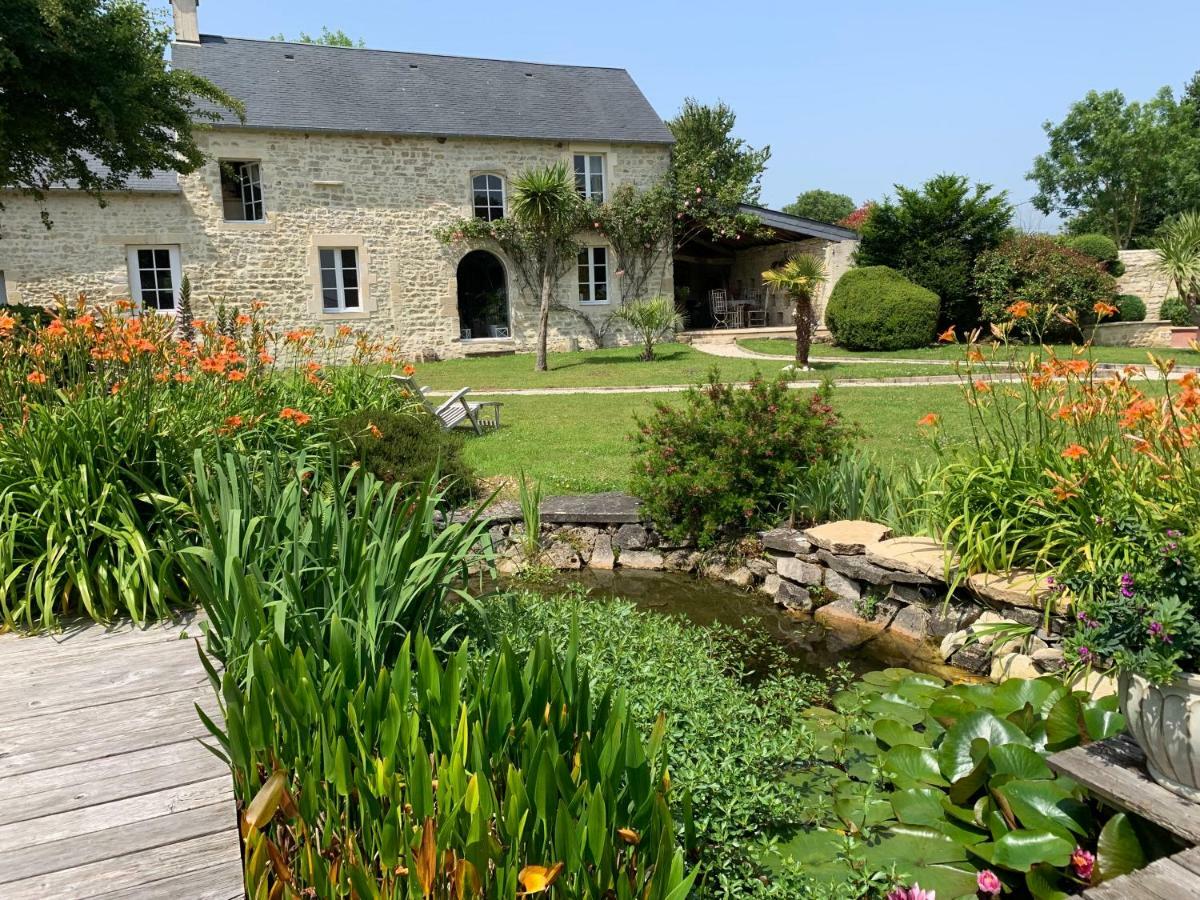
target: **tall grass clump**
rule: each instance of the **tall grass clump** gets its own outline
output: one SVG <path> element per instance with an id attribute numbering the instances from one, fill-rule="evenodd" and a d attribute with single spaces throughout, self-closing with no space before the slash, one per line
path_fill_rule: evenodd
<path id="1" fill-rule="evenodd" d="M 184 597 L 168 536 L 173 519 L 186 514 L 192 451 L 245 453 L 254 457 L 330 446 L 333 423 L 360 407 L 365 397 L 394 409 L 408 402 L 396 393 L 381 395 L 364 362 L 388 358 L 390 351 L 344 329 L 332 338 L 318 338 L 314 330 L 277 334 L 258 308 L 228 314 L 220 325 L 194 321 L 195 340 L 177 338 L 174 318 L 135 312 L 128 303 L 91 308 L 83 297 L 41 318 L 19 318 L 0 312 L 0 599 L 0 628 L 39 629 L 80 615 L 103 621 L 125 615 L 138 622 L 163 616 Z"/>

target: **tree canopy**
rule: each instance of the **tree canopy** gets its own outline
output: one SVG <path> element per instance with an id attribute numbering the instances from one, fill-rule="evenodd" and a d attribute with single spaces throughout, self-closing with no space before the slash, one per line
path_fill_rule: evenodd
<path id="1" fill-rule="evenodd" d="M 1200 127 L 1193 102 L 1176 102 L 1169 88 L 1163 87 L 1150 102 L 1127 102 L 1121 91 L 1091 92 L 1073 105 L 1060 123 L 1045 122 L 1044 128 L 1050 144 L 1048 150 L 1037 157 L 1027 177 L 1039 186 L 1032 204 L 1042 213 L 1058 213 L 1069 217 L 1068 230 L 1077 233 L 1094 231 L 1108 235 L 1122 248 L 1152 233 L 1166 218 L 1200 204 Z"/>
<path id="2" fill-rule="evenodd" d="M 135 0 L 3 0 L 3 37 L 0 41 L 0 189 L 17 189 L 42 200 L 51 186 L 68 183 L 92 194 L 103 204 L 102 192 L 121 189 L 132 176 L 149 177 L 154 170 L 194 171 L 205 161 L 194 134 L 196 120 L 219 117 L 214 107 L 241 112 L 240 103 L 203 78 L 168 66 L 164 55 L 171 31 Z M 43 222 L 51 224 L 43 209 Z"/>
<path id="3" fill-rule="evenodd" d="M 896 185 L 896 196 L 877 205 L 863 224 L 856 261 L 859 266 L 887 266 L 938 295 L 941 301 L 941 323 L 969 327 L 979 319 L 979 305 L 973 293 L 972 274 L 978 255 L 999 245 L 1007 233 L 1013 210 L 1004 191 L 993 194 L 991 184 L 970 184 L 964 175 L 940 174 L 927 181 L 919 190 Z"/>
<path id="4" fill-rule="evenodd" d="M 326 26 L 322 26 L 321 34 L 315 37 L 302 31 L 295 42 L 319 45 L 353 48 L 364 48 L 366 43 L 360 38 L 354 39 L 341 29 L 331 30 Z M 285 41 L 289 40 L 282 32 L 271 36 L 271 40 Z"/>
<path id="5" fill-rule="evenodd" d="M 782 211 L 789 214 L 831 224 L 837 223 L 854 213 L 858 206 L 850 196 L 821 189 L 813 189 L 800 194 L 794 202 L 783 206 Z"/>
<path id="6" fill-rule="evenodd" d="M 759 227 L 756 218 L 738 213 L 738 204 L 758 204 L 761 191 L 761 178 L 770 155 L 770 147 L 755 149 L 732 135 L 737 116 L 727 104 L 703 105 L 692 98 L 686 98 L 678 115 L 667 123 L 675 139 L 669 182 L 676 206 L 675 244 L 679 246 L 706 230 L 718 236 L 732 238 L 752 232 Z"/>

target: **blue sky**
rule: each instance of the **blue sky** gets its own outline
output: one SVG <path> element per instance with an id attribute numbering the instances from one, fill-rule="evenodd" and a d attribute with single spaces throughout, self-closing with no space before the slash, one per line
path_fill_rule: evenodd
<path id="1" fill-rule="evenodd" d="M 337 4 L 308 0 L 203 0 L 199 10 L 201 32 L 247 37 L 319 32 L 323 24 L 364 39 L 370 47 L 627 68 L 664 119 L 674 114 L 685 96 L 728 102 L 738 114 L 738 134 L 755 146 L 770 144 L 773 153 L 762 185 L 765 204 L 779 206 L 807 188 L 820 187 L 850 194 L 858 201 L 887 194 L 894 183 L 915 184 L 938 172 L 953 171 L 1007 189 L 1015 202 L 1028 200 L 1034 188 L 1023 178 L 1033 157 L 1045 148 L 1042 121 L 1061 118 L 1071 102 L 1090 89 L 1120 88 L 1129 98 L 1146 98 L 1165 83 L 1177 90 L 1200 66 L 1200 1 L 1184 0 L 1141 3 L 1063 0 L 908 0 L 847 2 L 668 2 L 664 0 L 589 2 L 426 2 L 367 0 Z M 1032 228 L 1050 225 L 1026 203 L 1018 208 L 1018 222 Z"/>

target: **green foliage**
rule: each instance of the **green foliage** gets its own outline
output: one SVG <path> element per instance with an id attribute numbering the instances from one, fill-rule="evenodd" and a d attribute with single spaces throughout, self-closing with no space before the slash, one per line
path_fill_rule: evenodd
<path id="1" fill-rule="evenodd" d="M 794 304 L 793 314 L 796 334 L 796 364 L 803 368 L 808 368 L 812 336 L 816 326 L 816 315 L 813 306 L 813 298 L 818 288 L 827 281 L 828 275 L 823 260 L 812 254 L 798 253 L 787 260 L 783 264 L 762 273 L 764 285 L 781 290 Z"/>
<path id="2" fill-rule="evenodd" d="M 1076 337 L 1080 326 L 1095 321 L 1095 304 L 1112 301 L 1116 293 L 1116 281 L 1094 260 L 1063 246 L 1053 239 L 1040 236 L 1019 236 L 980 256 L 974 273 L 984 319 L 995 324 L 1011 323 L 1016 333 L 1024 337 L 1045 340 Z"/>
<path id="3" fill-rule="evenodd" d="M 930 179 L 919 190 L 896 185 L 897 197 L 876 205 L 861 227 L 862 239 L 855 258 L 859 266 L 888 266 L 941 298 L 940 326 L 956 325 L 969 328 L 978 321 L 978 306 L 973 283 L 974 266 L 979 255 L 998 246 L 1005 237 L 1013 212 L 1006 193 L 991 194 L 991 185 L 977 184 L 972 187 L 965 176 L 942 174 Z"/>
<path id="4" fill-rule="evenodd" d="M 1163 302 L 1160 308 L 1160 318 L 1169 321 L 1174 327 L 1188 327 L 1194 324 L 1191 313 L 1186 303 L 1178 297 L 1168 297 Z"/>
<path id="5" fill-rule="evenodd" d="M 1119 260 L 1119 250 L 1115 242 L 1109 237 L 1103 234 L 1091 233 L 1085 233 L 1067 237 L 1063 242 L 1066 247 L 1100 262 L 1109 272 L 1111 266 Z"/>
<path id="6" fill-rule="evenodd" d="M 465 646 L 441 663 L 425 634 L 411 635 L 391 654 L 395 667 L 365 664 L 350 649 L 355 635 L 335 617 L 330 623 L 330 658 L 271 636 L 253 649 L 248 681 L 209 671 L 222 699 L 225 728 L 207 722 L 231 768 L 247 826 L 244 848 L 247 889 L 251 896 L 375 897 L 458 896 L 509 897 L 556 882 L 555 893 L 578 898 L 637 897 L 652 900 L 684 900 L 694 880 L 676 843 L 661 717 L 645 741 L 620 691 L 593 695 L 587 666 L 579 665 L 575 643 L 559 654 L 543 639 L 524 655 L 504 644 L 483 663 L 472 666 Z"/>
<path id="7" fill-rule="evenodd" d="M 869 454 L 857 450 L 839 456 L 833 460 L 821 460 L 802 472 L 783 494 L 789 519 L 794 524 L 811 525 L 843 519 L 867 520 L 887 525 L 899 534 L 912 535 L 929 534 L 931 527 L 922 507 L 926 482 L 931 480 L 933 472 L 920 466 L 884 468 Z"/>
<path id="8" fill-rule="evenodd" d="M 487 528 L 475 518 L 439 527 L 434 517 L 442 498 L 428 483 L 413 491 L 405 484 L 385 485 L 357 469 L 344 476 L 304 454 L 266 459 L 228 453 L 209 468 L 197 452 L 195 462 L 194 512 L 200 544 L 179 554 L 191 597 L 203 607 L 209 620 L 208 650 L 240 677 L 252 663 L 251 650 L 269 635 L 344 663 L 351 654 L 356 666 L 370 669 L 391 663 L 408 634 L 419 630 L 442 646 L 451 639 L 444 608 L 448 598 L 461 594 L 459 586 L 475 556 L 471 548 L 482 540 Z"/>
<path id="9" fill-rule="evenodd" d="M 933 343 L 939 318 L 939 298 L 933 292 L 910 281 L 897 271 L 882 265 L 853 268 L 840 277 L 831 294 L 825 312 L 825 319 L 836 344 L 851 350 L 868 350 L 885 351 L 924 347 Z"/>
<path id="10" fill-rule="evenodd" d="M 1138 295 L 1122 294 L 1116 297 L 1115 304 L 1118 309 L 1118 320 L 1122 322 L 1139 322 L 1145 320 L 1147 313 L 1146 305 Z"/>
<path id="11" fill-rule="evenodd" d="M 591 228 L 603 234 L 616 258 L 616 265 L 623 273 L 620 279 L 622 303 L 644 298 L 651 280 L 657 273 L 665 255 L 669 252 L 675 219 L 675 201 L 669 182 L 662 182 L 642 191 L 627 183 L 614 188 L 604 204 L 590 203 L 584 214 L 585 225 L 590 223 Z"/>
<path id="12" fill-rule="evenodd" d="M 541 512 L 542 490 L 541 483 L 536 481 L 530 482 L 522 471 L 519 482 L 519 502 L 523 523 L 522 549 L 527 560 L 534 563 L 539 556 L 541 545 Z"/>
<path id="13" fill-rule="evenodd" d="M 301 32 L 296 42 L 310 44 L 349 48 L 364 48 L 366 43 L 361 39 L 354 39 L 341 29 L 331 30 L 326 26 L 322 26 L 321 33 L 315 37 L 305 32 Z M 272 36 L 269 40 L 284 41 L 289 40 L 281 32 Z"/>
<path id="14" fill-rule="evenodd" d="M 1150 532 L 1135 524 L 1120 523 L 1115 539 L 1126 545 L 1123 553 L 1108 552 L 1097 566 L 1086 566 L 1068 558 L 1060 571 L 1064 588 L 1070 592 L 1078 615 L 1066 645 L 1080 664 L 1111 659 L 1121 670 L 1139 673 L 1157 683 L 1167 683 L 1183 672 L 1194 673 L 1200 663 L 1200 602 L 1197 598 L 1200 576 L 1195 545 L 1178 531 Z"/>
<path id="15" fill-rule="evenodd" d="M 476 474 L 463 458 L 464 439 L 460 433 L 445 430 L 437 419 L 421 406 L 406 410 L 368 409 L 357 411 L 337 423 L 336 434 L 348 445 L 351 459 L 386 485 L 397 484 L 406 486 L 424 483 L 436 478 L 444 502 L 453 506 L 463 505 L 473 497 Z"/>
<path id="16" fill-rule="evenodd" d="M 1171 279 L 1180 299 L 1189 310 L 1189 324 L 1200 323 L 1200 211 L 1189 210 L 1168 222 L 1161 228 L 1154 241 L 1158 270 Z"/>
<path id="17" fill-rule="evenodd" d="M 701 104 L 691 98 L 686 98 L 678 115 L 667 123 L 675 139 L 669 181 L 674 200 L 674 240 L 677 247 L 706 232 L 728 238 L 757 234 L 761 227 L 757 219 L 738 210 L 739 204 L 758 204 L 761 187 L 761 177 L 771 153 L 768 146 L 757 151 L 732 134 L 737 115 L 723 101 L 711 106 Z"/>
<path id="18" fill-rule="evenodd" d="M 1128 247 L 1134 238 L 1149 236 L 1162 220 L 1200 202 L 1200 176 L 1193 162 L 1200 154 L 1200 135 L 1188 106 L 1176 103 L 1169 88 L 1163 88 L 1146 103 L 1128 102 L 1120 91 L 1090 92 L 1073 105 L 1060 123 L 1045 122 L 1048 150 L 1036 158 L 1027 177 L 1038 185 L 1033 205 L 1044 214 L 1059 213 L 1074 217 L 1070 230 L 1103 232 L 1121 248 Z"/>
<path id="19" fill-rule="evenodd" d="M 617 690 L 628 696 L 630 716 L 647 733 L 660 713 L 667 718 L 664 752 L 671 769 L 673 811 L 683 819 L 688 805 L 694 813 L 684 838 L 702 870 L 694 897 L 809 896 L 801 890 L 810 881 L 800 872 L 764 885 L 762 868 L 755 862 L 777 832 L 809 818 L 813 796 L 790 786 L 780 775 L 812 754 L 803 709 L 821 701 L 846 680 L 842 672 L 827 679 L 795 673 L 779 645 L 757 632 L 720 626 L 698 627 L 679 619 L 642 611 L 623 601 L 605 601 L 575 590 L 549 598 L 525 591 L 488 601 L 483 635 L 502 635 L 521 653 L 533 649 L 545 634 L 562 653 L 576 628 L 579 634 L 579 662 L 590 670 L 594 692 Z"/>
<path id="20" fill-rule="evenodd" d="M 838 223 L 852 214 L 858 207 L 852 198 L 846 195 L 820 189 L 813 189 L 800 194 L 795 201 L 782 207 L 782 211 L 788 214 L 831 224 Z"/>
<path id="21" fill-rule="evenodd" d="M 1125 727 L 1113 696 L 1096 702 L 1053 678 L 1013 679 L 999 685 L 944 685 L 939 679 L 898 669 L 869 673 L 856 686 L 833 696 L 833 710 L 814 708 L 807 712 L 818 749 L 810 766 L 786 780 L 803 785 L 815 802 L 808 822 L 778 846 L 778 856 L 807 863 L 810 873 L 836 879 L 845 866 L 832 858 L 838 832 L 847 832 L 860 842 L 867 864 L 892 862 L 904 880 L 952 897 L 974 895 L 976 871 L 989 869 L 996 873 L 1009 891 L 1050 897 L 1049 887 L 1070 892 L 1084 885 L 1068 866 L 1075 847 L 1095 848 L 1104 861 L 1097 863 L 1101 878 L 1112 877 L 1143 853 L 1137 833 L 1124 818 L 1109 826 L 1103 810 L 1070 780 L 1057 778 L 1043 760 L 1049 753 L 1117 734 Z"/>
<path id="22" fill-rule="evenodd" d="M 613 313 L 613 318 L 629 325 L 642 344 L 642 361 L 653 361 L 655 357 L 654 347 L 661 341 L 673 338 L 675 334 L 684 327 L 684 316 L 677 310 L 673 298 L 660 296 L 652 298 L 627 302 Z"/>
<path id="23" fill-rule="evenodd" d="M 120 189 L 134 175 L 148 175 L 151 170 L 196 171 L 205 160 L 195 138 L 198 121 L 220 119 L 219 108 L 241 113 L 242 105 L 205 79 L 167 64 L 165 52 L 171 35 L 140 2 L 88 0 L 7 0 L 4 6 L 5 37 L 0 59 L 0 122 L 0 189 L 20 189 L 41 200 L 53 185 L 71 181 L 103 203 L 102 192 Z M 42 219 L 49 226 L 49 216 L 43 208 Z"/>
<path id="24" fill-rule="evenodd" d="M 664 534 L 676 539 L 693 538 L 706 547 L 720 538 L 771 525 L 779 504 L 779 489 L 816 461 L 834 457 L 847 443 L 848 431 L 829 403 L 828 389 L 808 395 L 789 390 L 783 372 L 771 382 L 756 376 L 745 389 L 721 382 L 715 369 L 705 385 L 689 388 L 679 403 L 658 403 L 649 419 L 639 419 L 634 441 L 633 492 L 643 500 L 644 508 Z"/>

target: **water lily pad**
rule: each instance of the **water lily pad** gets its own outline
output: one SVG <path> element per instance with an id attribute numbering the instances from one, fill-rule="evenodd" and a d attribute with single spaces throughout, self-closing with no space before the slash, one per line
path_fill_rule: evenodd
<path id="1" fill-rule="evenodd" d="M 928 739 L 924 732 L 915 730 L 913 726 L 893 719 L 883 718 L 875 721 L 872 728 L 874 734 L 877 739 L 890 747 L 901 745 L 909 745 L 921 747 L 928 746 Z"/>
<path id="2" fill-rule="evenodd" d="M 939 760 L 942 773 L 952 782 L 972 772 L 975 768 L 977 761 L 971 754 L 972 742 L 982 739 L 992 746 L 1014 743 L 1029 745 L 1029 740 L 1019 729 L 987 710 L 976 710 L 963 717 L 947 732 L 939 749 Z"/>
<path id="3" fill-rule="evenodd" d="M 1059 867 L 1067 865 L 1074 847 L 1074 843 L 1050 832 L 1039 830 L 1018 829 L 1006 833 L 997 840 L 992 851 L 992 860 L 996 865 L 1027 873 L 1033 866 L 1043 863 Z"/>
<path id="4" fill-rule="evenodd" d="M 898 701 L 880 697 L 870 700 L 864 710 L 876 718 L 891 718 L 909 725 L 915 725 L 923 720 L 925 713 L 923 709 L 902 700 Z"/>
<path id="5" fill-rule="evenodd" d="M 1146 863 L 1145 853 L 1132 823 L 1125 813 L 1117 813 L 1102 828 L 1097 845 L 1096 864 L 1102 881 L 1142 868 Z"/>
<path id="6" fill-rule="evenodd" d="M 1051 779 L 1053 775 L 1042 755 L 1030 748 L 1019 744 L 1007 744 L 990 748 L 989 756 L 997 774 L 1009 774 L 1021 779 Z"/>
<path id="7" fill-rule="evenodd" d="M 1049 831 L 1069 841 L 1073 840 L 1072 834 L 1081 836 L 1087 833 L 1091 818 L 1086 805 L 1071 796 L 1069 792 L 1054 782 L 1044 781 L 1013 781 L 995 788 L 995 792 L 1001 795 L 1021 824 L 1028 828 Z"/>
<path id="8" fill-rule="evenodd" d="M 897 777 L 897 784 L 904 782 L 914 782 L 947 787 L 947 781 L 943 778 L 939 769 L 937 757 L 931 749 L 907 745 L 900 745 L 889 750 L 883 757 L 883 766 L 886 771 Z"/>
<path id="9" fill-rule="evenodd" d="M 1028 704 L 1040 715 L 1044 715 L 1060 697 L 1067 695 L 1068 691 L 1061 681 L 1047 677 L 1035 679 L 1010 678 L 996 687 L 992 699 L 993 710 L 1002 717 L 1021 709 Z"/>

